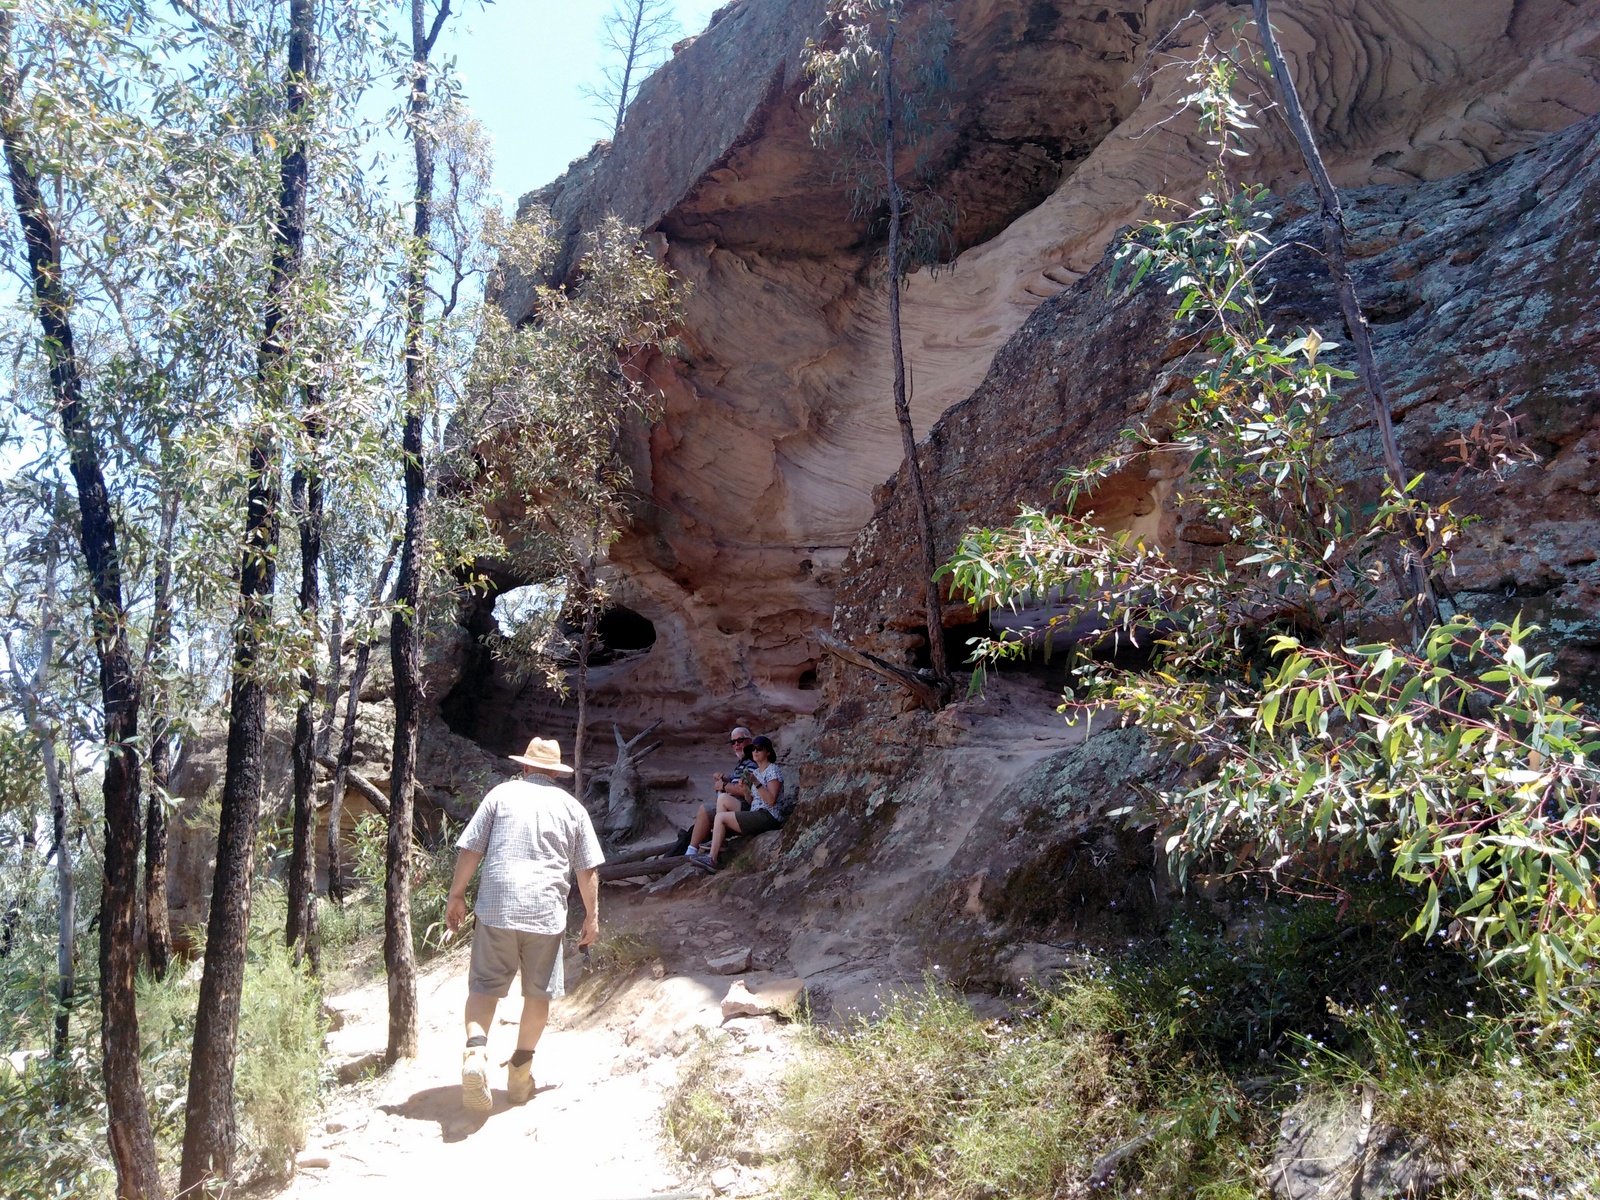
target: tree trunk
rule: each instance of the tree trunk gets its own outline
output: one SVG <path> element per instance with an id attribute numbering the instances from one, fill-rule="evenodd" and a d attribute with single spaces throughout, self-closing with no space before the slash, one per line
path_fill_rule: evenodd
<path id="1" fill-rule="evenodd" d="M 292 749 L 293 777 L 293 823 L 288 889 L 285 940 L 298 958 L 309 949 L 310 910 L 315 904 L 315 796 L 317 733 L 315 726 L 317 679 L 314 657 L 309 656 L 301 675 Z M 297 605 L 303 623 L 315 628 L 320 620 L 319 573 L 323 516 L 323 485 L 319 473 L 298 469 L 292 479 L 293 502 L 299 526 L 302 571 Z M 313 447 L 322 435 L 322 421 L 315 415 L 307 415 L 303 425 Z"/>
<path id="2" fill-rule="evenodd" d="M 1375 427 L 1378 434 L 1386 473 L 1396 494 L 1404 494 L 1408 483 L 1398 448 L 1389 401 L 1375 355 L 1367 322 L 1348 266 L 1344 217 L 1337 189 L 1327 171 L 1310 124 L 1271 26 L 1270 0 L 1253 0 L 1254 15 L 1285 115 L 1319 195 L 1325 259 L 1356 354 L 1359 375 L 1366 390 Z M 1432 625 L 1438 607 L 1426 566 L 1408 543 L 1405 549 L 1404 583 L 1412 590 L 1421 626 Z"/>
<path id="3" fill-rule="evenodd" d="M 359 645 L 352 671 L 341 732 L 341 743 L 334 770 L 329 809 L 328 847 L 328 897 L 342 904 L 345 894 L 342 874 L 342 802 L 353 756 L 360 696 L 369 665 L 371 653 L 377 643 L 377 638 L 367 638 Z M 370 606 L 374 607 L 383 601 L 384 593 L 401 542 L 392 541 L 373 588 Z"/>
<path id="4" fill-rule="evenodd" d="M 53 1058 L 64 1062 L 70 1054 L 70 1012 L 75 993 L 75 965 L 76 897 L 69 840 L 68 808 L 61 785 L 53 735 L 42 742 L 42 755 L 52 814 L 53 853 L 56 859 L 59 915 L 57 961 L 57 1006 L 52 1047 Z"/>
<path id="5" fill-rule="evenodd" d="M 151 976 L 164 981 L 171 964 L 173 948 L 167 899 L 168 861 L 168 833 L 166 797 L 169 788 L 171 743 L 170 733 L 163 729 L 153 735 L 150 759 L 151 777 L 151 793 L 148 800 L 145 839 L 145 904 L 148 960 Z"/>
<path id="6" fill-rule="evenodd" d="M 159 1164 L 140 1074 L 140 1043 L 134 985 L 138 954 L 135 944 L 140 830 L 140 765 L 137 751 L 139 686 L 129 646 L 114 512 L 104 477 L 99 446 L 90 425 L 70 319 L 71 297 L 63 285 L 60 239 L 43 198 L 18 105 L 18 77 L 11 55 L 15 12 L 0 12 L 0 129 L 15 208 L 27 248 L 30 283 L 48 365 L 49 384 L 56 403 L 77 491 L 80 540 L 94 598 L 93 632 L 98 660 L 107 756 L 102 788 L 105 829 L 99 951 L 103 1074 L 106 1086 L 109 1142 L 117 1174 L 117 1195 L 124 1200 L 145 1200 L 162 1196 Z"/>
<path id="7" fill-rule="evenodd" d="M 171 736 L 166 683 L 164 677 L 149 690 L 151 713 L 151 747 L 150 752 L 151 788 L 146 808 L 144 900 L 148 962 L 151 974 L 157 979 L 165 979 L 172 959 L 172 941 L 167 896 L 168 853 L 167 806 L 171 758 Z M 178 498 L 175 488 L 163 501 L 160 546 L 161 559 L 156 581 L 146 663 L 153 663 L 162 677 L 166 674 L 171 641 L 173 541 L 177 516 Z"/>
<path id="8" fill-rule="evenodd" d="M 328 646 L 329 662 L 329 675 L 324 689 L 322 718 L 317 730 L 315 751 L 318 759 L 327 756 L 333 725 L 336 718 L 342 682 L 344 630 L 343 621 L 343 598 L 338 589 L 334 567 L 336 562 L 330 548 L 325 552 L 324 573 L 328 583 L 330 612 Z"/>
<path id="9" fill-rule="evenodd" d="M 415 163 L 414 224 L 406 281 L 405 379 L 407 400 L 402 435 L 406 516 L 391 635 L 391 661 L 394 684 L 395 728 L 392 756 L 385 885 L 384 951 L 388 985 L 389 1019 L 386 1061 L 414 1057 L 417 1049 L 417 983 L 410 915 L 410 886 L 417 737 L 422 696 L 420 673 L 420 612 L 422 564 L 426 554 L 426 479 L 423 429 L 429 394 L 426 361 L 426 303 L 430 248 L 434 147 L 429 129 L 428 63 L 430 51 L 450 10 L 450 0 L 442 0 L 430 31 L 425 20 L 424 0 L 411 0 L 413 65 L 408 122 Z"/>
<path id="10" fill-rule="evenodd" d="M 895 24 L 891 21 L 886 28 L 883 80 L 885 115 L 884 169 L 889 208 L 888 254 L 890 282 L 889 314 L 895 414 L 900 428 L 905 462 L 917 512 L 923 564 L 924 602 L 930 660 L 941 704 L 949 695 L 951 679 L 945 652 L 940 595 L 935 576 L 939 566 L 931 512 L 924 487 L 907 396 L 901 322 L 901 226 L 904 200 L 897 179 L 896 95 L 894 77 Z"/>
<path id="11" fill-rule="evenodd" d="M 579 582 L 584 594 L 584 619 L 577 652 L 577 722 L 573 746 L 574 792 L 580 803 L 584 800 L 586 783 L 584 761 L 586 741 L 588 688 L 587 671 L 597 628 L 598 611 L 595 601 L 593 558 L 592 553 L 587 568 L 582 572 Z"/>
<path id="12" fill-rule="evenodd" d="M 263 791 L 268 694 L 260 660 L 271 615 L 278 530 L 278 455 L 270 413 L 263 413 L 250 447 L 244 547 L 240 571 L 240 614 L 234 640 L 231 708 L 212 895 L 189 1078 L 179 1192 L 187 1197 L 219 1192 L 231 1183 L 237 1134 L 233 1084 L 260 799 Z M 281 402 L 286 391 L 285 298 L 302 262 L 309 151 L 301 122 L 309 96 L 315 21 L 314 0 L 290 0 L 285 116 L 292 132 L 280 157 L 280 186 L 257 366 L 258 404 Z"/>

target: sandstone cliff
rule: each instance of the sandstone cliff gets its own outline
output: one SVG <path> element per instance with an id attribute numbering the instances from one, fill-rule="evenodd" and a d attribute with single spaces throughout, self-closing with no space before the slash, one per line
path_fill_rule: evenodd
<path id="1" fill-rule="evenodd" d="M 663 713 L 684 732 L 736 717 L 771 726 L 816 708 L 818 652 L 805 635 L 893 575 L 854 580 L 876 551 L 849 549 L 874 513 L 873 489 L 895 471 L 899 455 L 884 364 L 884 292 L 865 265 L 874 246 L 824 159 L 811 149 L 799 100 L 803 46 L 817 32 L 822 0 L 746 0 L 729 5 L 645 85 L 620 134 L 531 199 L 549 205 L 570 237 L 609 210 L 655 233 L 667 260 L 689 285 L 683 357 L 654 365 L 668 412 L 634 450 L 645 494 L 636 524 L 612 554 L 622 602 L 655 622 L 655 647 L 612 672 L 599 711 L 628 719 Z M 1368 286 L 1381 279 L 1387 348 L 1425 337 L 1430 355 L 1458 343 L 1468 354 L 1449 374 L 1430 376 L 1423 353 L 1405 354 L 1408 445 L 1431 455 L 1454 427 L 1533 387 L 1550 347 L 1517 348 L 1516 297 L 1560 281 L 1510 250 L 1519 200 L 1479 196 L 1506 174 L 1477 174 L 1600 109 L 1600 9 L 1558 1 L 1287 0 L 1278 6 L 1282 37 L 1339 183 L 1371 188 L 1360 205 Z M 1094 267 L 1117 228 L 1139 218 L 1147 192 L 1188 193 L 1202 170 L 1192 124 L 1174 114 L 1186 86 L 1179 62 L 1210 31 L 1225 38 L 1249 6 L 1155 0 L 1105 5 L 1052 0 L 962 0 L 957 4 L 956 101 L 942 147 L 943 189 L 961 205 L 960 253 L 945 271 L 912 279 L 905 301 L 915 420 L 922 430 L 980 385 L 1002 346 L 1007 364 L 1048 354 L 1049 322 L 1023 327 L 1032 313 Z M 1083 341 L 1054 366 L 1101 373 L 1081 395 L 1062 382 L 1009 398 L 1024 406 L 1076 396 L 1074 413 L 1052 434 L 1018 420 L 976 431 L 948 424 L 929 452 L 978 464 L 1024 458 L 1014 481 L 1036 486 L 1069 455 L 1120 425 L 1155 364 L 1135 344 L 1160 316 L 1075 292 L 1050 311 Z M 1570 404 L 1556 399 L 1540 418 L 1562 465 L 1538 476 L 1579 521 L 1506 555 L 1486 542 L 1463 562 L 1463 589 L 1483 596 L 1541 589 L 1561 621 L 1582 604 L 1581 515 L 1582 450 Z M 1293 192 L 1299 168 L 1280 123 L 1266 121 L 1253 168 L 1282 195 Z M 547 704 L 499 690 L 508 727 L 548 719 Z M 1473 329 L 1490 312 L 1466 297 L 1495 285 L 1499 335 Z M 1300 311 L 1321 320 L 1328 306 L 1302 266 Z M 1514 514 L 1523 484 L 1481 502 Z M 1583 294 L 1569 289 L 1538 303 L 1559 308 Z M 527 297 L 513 285 L 504 303 L 521 316 Z M 985 394 L 1006 405 L 993 376 Z M 466 690 L 497 685 L 479 675 Z"/>

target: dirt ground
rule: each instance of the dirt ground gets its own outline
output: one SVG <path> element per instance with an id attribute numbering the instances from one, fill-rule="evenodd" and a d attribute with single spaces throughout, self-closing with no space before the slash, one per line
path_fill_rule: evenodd
<path id="1" fill-rule="evenodd" d="M 279 1196 L 387 1200 L 416 1196 L 451 1200 L 471 1194 L 549 1195 L 598 1200 L 762 1195 L 772 1190 L 771 1168 L 725 1161 L 691 1164 L 678 1155 L 662 1129 L 662 1106 L 684 1067 L 710 1038 L 751 1104 L 775 1088 L 793 1048 L 791 1027 L 772 1017 L 722 1019 L 720 1003 L 736 978 L 755 988 L 773 975 L 762 970 L 731 976 L 691 973 L 699 946 L 683 933 L 716 923 L 714 948 L 725 947 L 728 924 L 717 920 L 721 900 L 688 896 L 645 902 L 607 887 L 603 916 L 606 936 L 619 936 L 634 961 L 626 971 L 588 972 L 574 954 L 567 960 L 570 995 L 556 1003 L 533 1065 L 537 1093 L 526 1106 L 508 1104 L 502 1064 L 511 1055 L 521 1000 L 515 993 L 501 1004 L 490 1039 L 494 1109 L 484 1118 L 461 1106 L 459 1082 L 468 946 L 463 944 L 426 966 L 420 982 L 420 1055 L 382 1074 L 377 1064 L 385 1041 L 386 994 L 381 980 L 328 1000 L 345 1023 L 327 1036 L 330 1062 L 353 1074 L 372 1055 L 366 1078 L 334 1089 L 314 1124 L 295 1179 Z M 671 947 L 667 963 L 655 955 L 657 926 Z"/>

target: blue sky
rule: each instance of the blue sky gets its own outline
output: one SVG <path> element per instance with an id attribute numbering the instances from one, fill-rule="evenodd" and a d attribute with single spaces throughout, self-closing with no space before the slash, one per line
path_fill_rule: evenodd
<path id="1" fill-rule="evenodd" d="M 597 139 L 609 133 L 609 123 L 599 118 L 598 106 L 579 92 L 584 84 L 597 84 L 604 61 L 599 39 L 602 18 L 613 0 L 500 0 L 486 7 L 470 2 L 441 36 L 440 48 L 454 55 L 470 108 L 493 136 L 496 155 L 495 186 L 509 202 L 558 176 L 570 161 L 584 154 Z M 727 0 L 677 0 L 674 6 L 684 36 L 702 31 L 712 12 Z"/>

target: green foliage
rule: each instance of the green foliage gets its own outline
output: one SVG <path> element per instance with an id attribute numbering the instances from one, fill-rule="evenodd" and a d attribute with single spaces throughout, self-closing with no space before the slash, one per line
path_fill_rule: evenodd
<path id="1" fill-rule="evenodd" d="M 65 1060 L 47 1058 L 59 1009 L 55 994 L 57 921 L 53 893 L 53 868 L 43 862 L 44 850 L 1 846 L 0 932 L 0 1049 L 0 1113 L 0 1195 L 26 1200 L 99 1194 L 108 1181 L 104 1102 L 100 1092 L 99 1055 L 92 975 L 78 983 L 78 997 L 70 1009 L 72 1042 Z M 86 931 L 78 937 L 79 962 L 93 963 L 93 935 Z M 92 908 L 94 895 L 83 897 Z"/>
<path id="2" fill-rule="evenodd" d="M 1370 871 L 1354 882 L 1349 905 L 1236 893 L 1227 929 L 1200 908 L 1182 913 L 1162 940 L 1092 962 L 1000 1021 L 977 1018 L 964 998 L 936 985 L 890 1004 L 881 1019 L 841 1030 L 812 1029 L 809 1050 L 791 1076 L 782 1120 L 790 1136 L 791 1195 L 812 1197 L 1038 1197 L 1079 1194 L 1114 1151 L 1122 1154 L 1100 1177 L 1108 1195 L 1255 1197 L 1283 1109 L 1318 1092 L 1348 1095 L 1353 1084 L 1373 1087 L 1379 1116 L 1423 1140 L 1455 1169 L 1442 1196 L 1583 1195 L 1600 1177 L 1594 1139 L 1600 1087 L 1595 1065 L 1599 1028 L 1591 1005 L 1550 1019 L 1528 1010 L 1529 989 L 1483 984 L 1461 951 L 1438 943 L 1394 942 L 1409 920 L 1406 899 Z"/>
<path id="3" fill-rule="evenodd" d="M 1320 361 L 1325 344 L 1315 330 L 1279 334 L 1266 322 L 1255 278 L 1269 250 L 1259 189 L 1232 190 L 1226 172 L 1244 123 L 1228 61 L 1211 57 L 1196 68 L 1194 97 L 1218 155 L 1207 194 L 1181 220 L 1154 222 L 1118 252 L 1135 279 L 1161 278 L 1178 300 L 1179 323 L 1199 327 L 1206 358 L 1165 439 L 1130 429 L 1119 452 L 1066 475 L 1063 513 L 1027 510 L 1010 529 L 970 532 L 947 572 L 954 588 L 981 603 L 1045 610 L 1034 627 L 981 648 L 988 660 L 1019 653 L 1081 623 L 1149 652 L 1140 668 L 1084 663 L 1074 701 L 1110 705 L 1167 743 L 1192 770 L 1179 787 L 1148 798 L 1175 874 L 1222 870 L 1266 873 L 1321 892 L 1342 892 L 1348 872 L 1374 862 L 1421 886 L 1413 932 L 1430 937 L 1441 928 L 1478 946 L 1486 967 L 1517 966 L 1548 1001 L 1569 976 L 1589 973 L 1600 934 L 1593 882 L 1600 822 L 1600 727 L 1555 695 L 1547 658 L 1527 655 L 1528 630 L 1515 624 L 1483 630 L 1459 615 L 1407 642 L 1383 635 L 1406 619 L 1418 626 L 1404 564 L 1414 556 L 1438 572 L 1459 526 L 1448 506 L 1424 501 L 1419 480 L 1362 504 L 1358 485 L 1340 479 L 1328 425 L 1342 373 Z M 1180 474 L 1173 504 L 1224 539 L 1214 562 L 1178 560 L 1127 532 L 1105 528 L 1093 510 L 1095 490 L 1122 471 Z"/>
<path id="4" fill-rule="evenodd" d="M 900 261 L 889 266 L 897 280 L 920 266 L 938 264 L 949 258 L 957 210 L 932 187 L 939 151 L 946 148 L 938 135 L 947 128 L 951 82 L 947 63 L 956 32 L 945 0 L 911 3 L 906 0 L 831 0 L 821 41 L 808 43 L 805 69 L 810 81 L 801 99 L 813 111 L 812 142 L 835 153 L 838 172 L 850 185 L 855 216 L 878 220 L 893 187 L 899 191 L 902 204 Z M 884 163 L 890 120 L 894 130 L 896 165 L 892 180 Z"/>
<path id="5" fill-rule="evenodd" d="M 892 1000 L 881 1019 L 839 1032 L 814 1031 L 812 1053 L 790 1077 L 785 1120 L 792 1134 L 793 1194 L 820 1197 L 968 1197 L 1061 1195 L 1088 1185 L 1100 1155 L 1147 1136 L 1117 1172 L 1121 1194 L 1247 1196 L 1260 1151 L 1260 1131 L 1235 1087 L 1204 1058 L 1178 1050 L 1168 1037 L 1153 1034 L 1114 985 L 1103 978 L 1086 978 L 1040 999 L 1037 1011 L 1010 1021 L 984 1022 L 961 997 L 932 983 L 921 993 Z"/>
<path id="6" fill-rule="evenodd" d="M 274 888 L 258 893 L 245 969 L 237 1049 L 236 1098 L 240 1124 L 239 1169 L 246 1178 L 288 1178 L 318 1104 L 324 1082 L 322 1054 L 325 1026 L 320 985 L 295 963 L 282 940 L 282 897 Z M 140 976 L 138 997 L 144 1066 L 157 1138 L 166 1156 L 174 1161 L 182 1137 L 189 1059 L 199 987 L 198 972 L 174 971 L 163 982 Z"/>
<path id="7" fill-rule="evenodd" d="M 653 257 L 636 230 L 611 217 L 586 234 L 567 286 L 533 285 L 533 318 L 514 328 L 499 308 L 486 308 L 478 333 L 470 387 L 474 405 L 460 422 L 460 451 L 476 456 L 485 444 L 496 447 L 493 464 L 476 469 L 475 503 L 495 513 L 493 533 L 509 566 L 538 590 L 532 600 L 524 600 L 490 648 L 515 672 L 541 670 L 558 689 L 574 649 L 558 625 L 563 616 L 578 618 L 605 603 L 605 588 L 597 573 L 602 556 L 624 529 L 635 496 L 623 442 L 660 413 L 661 396 L 650 375 L 651 360 L 674 349 L 670 332 L 682 315 L 673 275 Z M 554 267 L 559 248 L 547 213 L 535 210 L 514 226 L 493 233 L 502 278 L 544 279 Z"/>
<path id="8" fill-rule="evenodd" d="M 60 1062 L 42 1057 L 28 1062 L 20 1074 L 0 1058 L 0 1126 L 6 1133 L 0 1140 L 0 1192 L 10 1200 L 54 1200 L 106 1194 L 112 1182 L 104 1147 L 105 1110 L 97 1074 L 88 1060 Z"/>
<path id="9" fill-rule="evenodd" d="M 413 847 L 411 898 L 411 921 L 413 948 L 419 960 L 424 960 L 446 949 L 453 941 L 445 922 L 449 888 L 452 880 L 455 860 L 455 839 L 460 829 L 447 822 L 443 836 L 434 845 L 420 844 Z M 334 918 L 333 934 L 352 943 L 368 928 L 381 928 L 386 863 L 387 821 L 377 814 L 367 814 L 355 825 L 353 846 L 353 870 L 362 890 L 345 904 L 343 914 Z M 468 888 L 469 911 L 476 898 L 476 880 Z M 328 912 L 334 905 L 320 911 Z"/>

